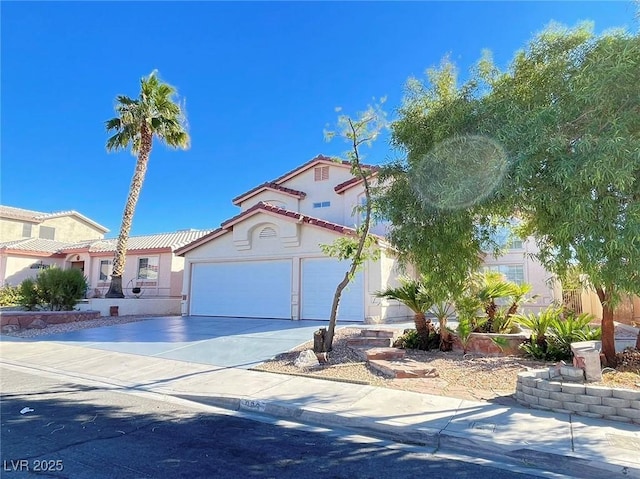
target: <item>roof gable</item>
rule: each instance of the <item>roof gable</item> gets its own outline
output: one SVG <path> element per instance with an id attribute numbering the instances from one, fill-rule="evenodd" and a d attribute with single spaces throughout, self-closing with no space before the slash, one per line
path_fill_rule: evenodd
<path id="1" fill-rule="evenodd" d="M 0 205 L 0 217 L 9 219 L 13 219 L 32 222 L 33 223 L 41 223 L 46 220 L 56 218 L 68 216 L 72 216 L 88 224 L 103 233 L 109 232 L 109 229 L 103 226 L 74 210 L 48 213 Z"/>
<path id="2" fill-rule="evenodd" d="M 235 225 L 244 221 L 255 215 L 263 213 L 274 216 L 287 219 L 298 223 L 328 230 L 341 235 L 348 235 L 355 236 L 358 232 L 353 228 L 327 221 L 275 206 L 264 202 L 260 202 L 243 212 L 229 219 L 222 223 L 220 228 L 205 236 L 189 244 L 177 249 L 175 253 L 180 256 L 212 240 L 232 231 Z M 379 241 L 383 238 L 374 235 Z"/>
<path id="3" fill-rule="evenodd" d="M 234 205 L 238 205 L 244 201 L 264 191 L 269 190 L 284 194 L 293 197 L 300 199 L 306 197 L 306 193 L 301 191 L 289 188 L 284 187 L 274 182 L 265 182 L 257 187 L 233 199 L 232 201 Z"/>

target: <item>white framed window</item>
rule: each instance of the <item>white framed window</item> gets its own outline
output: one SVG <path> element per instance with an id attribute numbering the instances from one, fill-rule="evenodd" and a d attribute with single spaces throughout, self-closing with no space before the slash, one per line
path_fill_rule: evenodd
<path id="1" fill-rule="evenodd" d="M 137 280 L 157 280 L 158 276 L 159 258 L 157 257 L 142 257 L 138 259 Z"/>
<path id="2" fill-rule="evenodd" d="M 109 281 L 109 278 L 112 273 L 112 269 L 113 269 L 111 260 L 101 260 L 100 262 L 99 273 L 99 281 L 103 282 L 105 281 Z"/>
<path id="3" fill-rule="evenodd" d="M 506 280 L 513 282 L 520 285 L 525 282 L 524 264 L 498 264 L 496 265 L 490 265 L 484 266 L 483 271 L 495 271 L 500 273 L 505 276 Z"/>
<path id="4" fill-rule="evenodd" d="M 512 250 L 522 250 L 523 248 L 523 240 L 517 237 L 512 237 L 508 243 L 508 248 Z"/>
<path id="5" fill-rule="evenodd" d="M 313 208 L 326 208 L 331 206 L 331 205 L 330 201 L 326 201 L 322 202 L 314 202 L 313 204 Z"/>
<path id="6" fill-rule="evenodd" d="M 329 166 L 325 165 L 325 166 L 314 167 L 314 180 L 317 181 L 321 181 L 328 180 L 329 178 Z"/>
<path id="7" fill-rule="evenodd" d="M 39 238 L 43 239 L 54 240 L 55 240 L 55 227 L 40 226 L 39 231 Z"/>

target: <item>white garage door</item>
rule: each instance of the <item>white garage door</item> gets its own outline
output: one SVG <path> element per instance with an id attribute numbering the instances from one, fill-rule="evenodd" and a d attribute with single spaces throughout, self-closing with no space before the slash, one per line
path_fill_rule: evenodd
<path id="1" fill-rule="evenodd" d="M 349 261 L 339 261 L 329 258 L 314 258 L 312 259 L 303 259 L 302 263 L 301 312 L 301 319 L 316 319 L 329 320 L 333 298 L 337 286 L 351 266 Z M 360 321 L 364 321 L 364 298 L 363 275 L 360 271 L 343 292 L 341 297 L 338 314 L 338 319 Z"/>
<path id="2" fill-rule="evenodd" d="M 261 261 L 218 263 L 199 263 L 192 266 L 190 315 L 219 316 L 273 318 L 291 319 L 291 280 L 292 262 L 288 261 Z"/>

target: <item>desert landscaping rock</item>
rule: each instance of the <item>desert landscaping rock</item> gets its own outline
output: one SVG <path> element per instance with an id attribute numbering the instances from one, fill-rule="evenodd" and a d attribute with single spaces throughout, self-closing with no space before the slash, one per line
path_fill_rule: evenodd
<path id="1" fill-rule="evenodd" d="M 29 323 L 26 327 L 26 329 L 43 329 L 47 328 L 47 323 L 40 319 L 36 319 Z"/>

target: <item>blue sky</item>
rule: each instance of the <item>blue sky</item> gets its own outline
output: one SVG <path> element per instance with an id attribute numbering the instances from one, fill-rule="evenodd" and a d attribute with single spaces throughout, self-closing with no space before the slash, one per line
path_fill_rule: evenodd
<path id="1" fill-rule="evenodd" d="M 447 54 L 464 70 L 477 60 L 483 47 L 493 51 L 496 62 L 503 67 L 531 36 L 553 20 L 572 25 L 586 19 L 594 21 L 598 32 L 615 26 L 636 30 L 635 5 L 630 1 L 582 2 L 241 2 L 1 2 L 1 204 L 48 212 L 74 209 L 111 229 L 109 236 L 116 236 L 136 159 L 128 153 L 107 154 L 104 121 L 114 116 L 114 98 L 121 93 L 137 98 L 140 78 L 158 68 L 162 79 L 175 86 L 186 100 L 192 146 L 188 151 L 170 151 L 155 143 L 131 234 L 140 235 L 190 228 L 211 229 L 238 212 L 231 199 L 259 184 L 275 178 L 321 153 L 339 155 L 348 147 L 338 140 L 326 144 L 322 135 L 325 125 L 335 123 L 337 106 L 350 115 L 365 108 L 373 97 L 387 96 L 386 109 L 392 119 L 401 100 L 404 84 L 409 76 L 420 76 Z M 367 162 L 381 164 L 397 156 L 382 139 L 368 154 Z"/>

